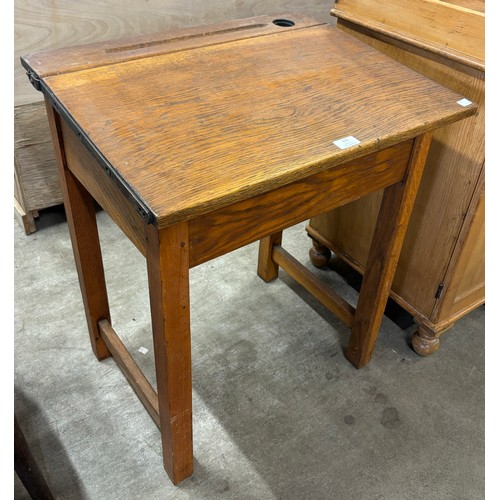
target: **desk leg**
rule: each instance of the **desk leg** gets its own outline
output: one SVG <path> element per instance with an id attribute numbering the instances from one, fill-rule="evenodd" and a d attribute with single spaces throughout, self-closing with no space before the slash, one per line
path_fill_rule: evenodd
<path id="1" fill-rule="evenodd" d="M 60 118 L 50 104 L 46 103 L 47 111 L 64 203 L 72 245 L 86 316 L 92 348 L 97 358 L 101 360 L 112 355 L 100 335 L 98 323 L 101 319 L 106 319 L 111 323 L 109 307 L 101 251 L 95 212 L 95 203 L 92 197 L 67 167 L 63 144 L 60 132 Z"/>
<path id="2" fill-rule="evenodd" d="M 156 374 L 164 466 L 166 471 L 175 485 L 192 474 L 193 468 L 192 424 L 192 396 L 189 285 L 189 244 L 187 223 L 181 223 L 158 231 L 154 226 L 149 226 L 149 241 L 147 261 L 154 345 Z"/>
<path id="3" fill-rule="evenodd" d="M 272 259 L 272 250 L 274 245 L 280 245 L 282 240 L 282 232 L 278 232 L 260 240 L 259 247 L 258 267 L 257 274 L 267 283 L 278 277 L 278 265 Z"/>
<path id="4" fill-rule="evenodd" d="M 346 355 L 347 359 L 358 368 L 367 364 L 371 357 L 391 287 L 404 238 L 432 138 L 432 134 L 428 133 L 415 139 L 408 166 L 405 179 L 385 189 L 371 245 L 357 305 Z"/>

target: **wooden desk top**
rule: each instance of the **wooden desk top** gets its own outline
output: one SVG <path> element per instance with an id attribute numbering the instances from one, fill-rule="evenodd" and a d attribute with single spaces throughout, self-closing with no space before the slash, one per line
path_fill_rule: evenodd
<path id="1" fill-rule="evenodd" d="M 294 14 L 279 16 L 297 23 L 292 28 L 272 24 L 273 17 L 265 16 L 225 23 L 209 29 L 197 28 L 114 42 L 32 54 L 21 59 L 34 81 L 72 122 L 90 148 L 94 148 L 115 176 L 150 211 L 151 221 L 160 227 L 191 218 L 264 192 L 447 124 L 475 113 L 474 103 L 464 107 L 456 103 L 463 97 L 401 65 L 332 26 Z M 332 142 L 353 135 L 360 143 L 346 149 L 339 148 Z"/>

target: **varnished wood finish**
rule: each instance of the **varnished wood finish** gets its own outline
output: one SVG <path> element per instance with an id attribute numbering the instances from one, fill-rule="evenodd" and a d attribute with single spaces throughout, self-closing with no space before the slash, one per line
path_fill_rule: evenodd
<path id="1" fill-rule="evenodd" d="M 67 219 L 78 276 L 83 299 L 92 348 L 96 357 L 100 360 L 110 356 L 111 354 L 101 337 L 98 324 L 99 320 L 106 319 L 111 322 L 105 278 L 95 212 L 94 199 L 67 167 L 64 146 L 62 139 L 60 117 L 48 103 L 46 109 L 53 141 L 57 167 L 58 167 Z"/>
<path id="2" fill-rule="evenodd" d="M 101 336 L 116 362 L 122 371 L 155 423 L 160 429 L 160 423 L 158 397 L 155 391 L 138 366 L 118 336 L 113 328 L 107 320 L 101 320 L 98 324 Z"/>
<path id="3" fill-rule="evenodd" d="M 355 366 L 362 367 L 370 360 L 391 286 L 409 220 L 433 135 L 429 133 L 415 139 L 405 182 L 395 184 L 385 189 L 369 254 L 365 273 L 356 309 L 346 356 Z"/>
<path id="4" fill-rule="evenodd" d="M 466 73 L 456 66 L 428 59 L 425 53 L 414 53 L 368 36 L 364 32 L 356 36 L 414 69 L 438 80 L 443 84 L 463 93 L 479 104 L 480 108 L 476 116 L 436 131 L 410 224 L 410 228 L 403 248 L 393 286 L 393 292 L 430 318 L 436 305 L 436 290 L 450 268 L 449 264 L 464 220 L 462 216 L 470 210 L 472 193 L 481 173 L 484 157 L 484 73 L 474 70 L 472 74 Z M 363 267 L 366 263 L 368 248 L 375 223 L 382 194 L 378 193 L 336 210 L 331 214 L 318 217 L 311 221 L 311 225 L 335 245 L 342 255 L 346 255 Z"/>
<path id="5" fill-rule="evenodd" d="M 311 23 L 303 27 L 300 15 L 294 30 L 267 24 L 259 36 L 248 35 L 256 19 L 236 22 L 223 33 L 201 36 L 164 34 L 150 44 L 142 38 L 113 43 L 111 52 L 96 57 L 96 46 L 31 55 L 23 63 L 38 73 L 44 91 L 68 123 L 62 124 L 53 108 L 48 104 L 69 222 L 93 341 L 108 347 L 152 414 L 156 415 L 153 391 L 111 328 L 94 213 L 89 202 L 95 197 L 146 257 L 148 273 L 161 436 L 165 469 L 175 485 L 190 475 L 193 470 L 189 268 L 260 238 L 258 273 L 266 282 L 276 277 L 280 264 L 354 329 L 355 363 L 359 366 L 367 362 L 377 330 L 422 165 L 418 154 L 409 161 L 416 144 L 427 146 L 430 130 L 474 114 L 477 106 L 460 107 L 456 101 L 463 97 L 406 69 L 335 28 Z M 355 199 L 382 187 L 387 189 L 371 259 L 375 269 L 363 285 L 358 311 L 318 282 L 281 248 L 281 231 L 303 219 Z M 133 209 L 139 199 L 150 212 L 151 220 L 139 222 Z M 332 141 L 353 135 L 360 143 L 342 150 Z M 171 44 L 156 43 L 173 38 Z"/>
<path id="6" fill-rule="evenodd" d="M 485 302 L 485 271 L 484 267 L 485 253 L 485 207 L 484 174 L 480 179 L 467 214 L 454 252 L 450 260 L 450 270 L 443 281 L 442 300 L 437 300 L 436 305 L 430 320 L 417 314 L 415 318 L 418 328 L 412 338 L 412 346 L 417 353 L 423 356 L 427 356 L 433 353 L 440 347 L 440 336 L 453 326 L 456 321 Z"/>
<path id="7" fill-rule="evenodd" d="M 181 223 L 159 231 L 150 225 L 150 234 L 147 261 L 154 345 L 156 373 L 164 467 L 173 483 L 177 484 L 193 473 L 191 354 L 190 331 L 189 274 L 189 251 L 187 223 Z"/>
<path id="8" fill-rule="evenodd" d="M 413 349 L 420 355 L 425 357 L 430 355 L 437 351 L 440 346 L 440 342 L 439 337 L 436 332 L 435 328 L 431 329 L 427 328 L 424 324 L 420 324 L 417 331 L 412 336 L 411 341 Z"/>
<path id="9" fill-rule="evenodd" d="M 75 176 L 88 191 L 92 192 L 94 198 L 109 215 L 141 253 L 145 256 L 147 245 L 147 226 L 145 222 L 127 200 L 125 195 L 111 179 L 102 166 L 98 164 L 96 160 L 78 138 L 76 134 L 64 121 L 61 125 L 61 135 L 64 145 L 68 167 Z"/>
<path id="10" fill-rule="evenodd" d="M 167 32 L 163 31 L 149 35 L 141 36 L 136 36 L 92 44 L 78 45 L 51 51 L 50 59 L 46 59 L 37 53 L 25 56 L 30 62 L 30 67 L 41 77 L 45 78 L 49 76 L 78 71 L 140 59 L 185 51 L 202 47 L 279 33 L 283 28 L 274 24 L 275 16 L 266 15 L 247 19 L 226 21 L 215 25 L 184 28 Z M 293 14 L 284 14 L 282 18 L 294 20 L 295 25 L 287 27 L 287 31 L 292 31 L 323 24 L 323 22 L 309 18 L 299 13 Z"/>
<path id="11" fill-rule="evenodd" d="M 259 245 L 259 250 L 257 274 L 267 283 L 278 277 L 278 270 L 279 272 L 278 264 L 272 259 L 273 249 L 274 245 L 281 245 L 282 237 L 282 232 L 280 231 L 260 240 Z"/>
<path id="12" fill-rule="evenodd" d="M 484 181 L 484 59 L 475 59 L 473 63 L 457 59 L 455 53 L 449 49 L 447 40 L 443 40 L 439 54 L 424 43 L 416 44 L 412 35 L 414 24 L 427 25 L 417 12 L 414 23 L 396 35 L 390 31 L 390 17 L 385 24 L 373 24 L 372 9 L 383 15 L 386 4 L 379 3 L 377 7 L 369 0 L 370 8 L 360 13 L 355 21 L 348 21 L 344 14 L 350 13 L 350 0 L 343 0 L 338 27 L 396 60 L 477 102 L 479 107 L 477 115 L 461 122 L 436 130 L 396 273 L 391 291 L 391 297 L 414 316 L 416 321 L 439 335 L 458 319 L 484 302 L 484 212 L 477 196 L 478 188 Z M 382 195 L 381 191 L 312 219 L 307 229 L 309 233 L 359 271 L 364 273 L 369 247 Z M 483 8 L 470 1 L 468 8 L 485 12 Z M 467 31 L 470 24 L 458 28 Z M 441 283 L 441 294 L 436 296 Z M 416 9 L 420 2 L 413 2 Z M 473 39 L 463 35 L 469 42 Z M 357 0 L 352 5 L 360 6 Z M 484 41 L 477 41 L 481 47 Z"/>
<path id="13" fill-rule="evenodd" d="M 207 30 L 215 31 L 210 25 L 204 30 L 185 27 L 193 25 L 220 23 L 215 29 L 219 39 L 225 38 L 223 19 L 245 18 L 256 14 L 276 11 L 281 12 L 289 8 L 286 0 L 270 0 L 264 4 L 258 0 L 239 2 L 191 0 L 188 4 L 183 0 L 147 0 L 147 4 L 125 0 L 108 0 L 104 2 L 82 2 L 78 0 L 16 0 L 14 4 L 15 37 L 14 58 L 14 83 L 15 173 L 16 181 L 26 192 L 25 196 L 14 196 L 21 209 L 16 211 L 16 215 L 23 214 L 19 221 L 28 233 L 37 230 L 32 211 L 63 203 L 59 184 L 42 95 L 34 89 L 27 78 L 18 57 L 29 52 L 67 47 L 103 41 L 109 62 L 123 56 L 113 39 L 140 35 L 140 41 L 135 38 L 132 44 L 145 46 L 152 52 L 160 45 L 165 45 L 165 30 L 177 30 L 176 35 L 168 34 L 168 44 L 178 49 L 209 38 Z M 264 33 L 270 24 L 262 25 L 262 19 L 268 21 L 270 16 L 260 16 L 250 22 L 257 28 L 248 28 L 248 19 L 240 22 L 234 35 L 254 36 Z M 307 5 L 308 12 L 317 16 L 325 22 L 329 21 L 323 0 L 310 0 Z M 307 19 L 304 15 L 294 14 L 303 26 Z M 126 55 L 133 58 L 138 50 L 129 50 Z M 74 64 L 78 58 L 78 49 L 74 49 Z"/>
<path id="14" fill-rule="evenodd" d="M 190 0 L 189 4 L 182 0 L 148 0 L 147 6 L 140 2 L 132 2 L 125 0 L 108 0 L 104 3 L 87 3 L 76 0 L 34 0 L 16 0 L 14 7 L 15 37 L 14 60 L 15 106 L 41 101 L 41 97 L 30 85 L 19 62 L 19 56 L 35 51 L 55 50 L 87 44 L 106 43 L 112 50 L 114 41 L 133 37 L 142 39 L 143 43 L 153 44 L 171 34 L 183 30 L 187 33 L 196 34 L 205 31 L 201 26 L 220 28 L 225 22 L 255 16 L 252 21 L 258 24 L 264 16 L 258 15 L 273 12 L 286 12 L 290 4 L 285 0 L 271 0 L 264 5 L 258 0 L 252 0 L 236 5 L 225 0 Z M 322 0 L 309 0 L 306 11 L 327 23 L 329 15 Z M 242 19 L 243 23 L 248 25 L 248 19 Z M 297 13 L 302 19 L 307 16 Z"/>
<path id="15" fill-rule="evenodd" d="M 331 26 L 314 26 L 290 31 L 276 26 L 276 34 L 218 44 L 61 74 L 42 78 L 108 161 L 117 169 L 131 188 L 139 193 L 156 218 L 158 227 L 164 227 L 243 200 L 411 138 L 428 130 L 473 114 L 474 107 L 463 108 L 456 103 L 462 97 L 412 72 Z M 352 135 L 361 142 L 353 150 L 339 149 L 331 141 Z M 51 54 L 25 56 L 25 64 L 50 59 Z M 398 96 L 398 100 L 387 100 L 387 93 Z M 134 100 L 129 95 L 141 95 Z"/>
<path id="16" fill-rule="evenodd" d="M 335 314 L 348 326 L 352 326 L 354 317 L 355 309 L 345 300 L 319 280 L 313 273 L 306 268 L 290 254 L 280 246 L 274 246 L 272 254 L 273 261 L 304 287 L 326 307 Z"/>
<path id="17" fill-rule="evenodd" d="M 412 142 L 406 141 L 394 146 L 346 163 L 260 195 L 212 212 L 192 220 L 189 225 L 190 243 L 190 263 L 191 267 L 274 233 L 304 220 L 309 216 L 322 213 L 330 209 L 361 197 L 377 189 L 394 183 L 402 179 L 405 173 Z"/>
<path id="18" fill-rule="evenodd" d="M 337 0 L 331 14 L 340 19 L 354 23 L 376 31 L 383 31 L 394 38 L 409 40 L 414 45 L 446 56 L 473 66 L 484 63 L 484 40 L 485 26 L 484 1 L 482 10 L 472 10 L 473 5 L 469 4 L 469 8 L 465 8 L 453 2 L 444 2 L 440 0 L 393 0 L 383 3 L 376 0 Z"/>
<path id="19" fill-rule="evenodd" d="M 461 309 L 451 316 L 445 316 L 443 320 L 433 324 L 433 322 L 410 304 L 405 301 L 391 289 L 390 296 L 396 303 L 410 312 L 413 316 L 418 325 L 424 325 L 428 331 L 433 331 L 435 336 L 439 336 L 452 326 L 461 317 L 473 310 L 480 305 L 484 303 L 484 294 L 475 301 L 468 304 L 466 308 Z M 365 271 L 365 267 L 360 265 L 359 263 L 351 259 L 350 255 L 343 253 L 341 248 L 336 246 L 332 241 L 325 238 L 324 234 L 319 232 L 310 225 L 305 228 L 312 239 L 317 241 L 318 244 L 332 250 L 338 256 L 360 274 L 363 275 Z"/>
<path id="20" fill-rule="evenodd" d="M 326 246 L 322 244 L 316 239 L 312 239 L 312 245 L 309 251 L 309 257 L 312 264 L 316 267 L 321 268 L 327 266 L 331 258 L 331 250 Z"/>

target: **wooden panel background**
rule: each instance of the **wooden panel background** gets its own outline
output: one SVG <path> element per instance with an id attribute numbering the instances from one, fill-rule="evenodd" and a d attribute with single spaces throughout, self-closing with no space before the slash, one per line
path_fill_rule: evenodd
<path id="1" fill-rule="evenodd" d="M 485 0 L 442 0 L 444 3 L 448 3 L 470 9 L 480 12 L 485 13 Z"/>
<path id="2" fill-rule="evenodd" d="M 32 88 L 19 61 L 20 56 L 30 52 L 60 47 L 103 41 L 123 36 L 152 33 L 168 29 L 215 23 L 227 19 L 236 19 L 265 14 L 296 11 L 302 11 L 315 16 L 324 21 L 333 23 L 330 13 L 332 0 L 310 0 L 306 2 L 295 0 L 167 0 L 15 0 L 15 52 L 14 56 L 15 78 L 15 105 L 19 105 L 42 100 L 41 95 Z"/>
<path id="3" fill-rule="evenodd" d="M 412 38 L 418 46 L 420 42 L 443 49 L 451 56 L 451 52 L 455 52 L 464 56 L 468 59 L 472 58 L 484 61 L 484 34 L 485 26 L 484 4 L 482 12 L 466 8 L 453 2 L 443 2 L 439 0 L 394 0 L 383 2 L 379 0 L 336 0 L 334 7 L 334 14 L 348 21 L 352 21 L 372 28 L 391 32 L 397 37 L 402 35 L 407 39 Z"/>
<path id="4" fill-rule="evenodd" d="M 485 300 L 485 214 L 484 171 L 480 179 L 464 224 L 464 228 L 459 236 L 458 249 L 454 264 L 449 264 L 452 269 L 447 275 L 445 284 L 446 292 L 442 300 L 438 302 L 431 318 L 436 323 L 453 319 L 462 315 L 464 310 L 470 310 Z"/>
<path id="5" fill-rule="evenodd" d="M 55 165 L 55 159 L 52 147 L 52 142 L 47 122 L 47 118 L 43 102 L 15 106 L 14 132 L 16 156 L 16 198 L 26 210 L 36 210 L 57 204 L 62 203 L 62 195 Z"/>

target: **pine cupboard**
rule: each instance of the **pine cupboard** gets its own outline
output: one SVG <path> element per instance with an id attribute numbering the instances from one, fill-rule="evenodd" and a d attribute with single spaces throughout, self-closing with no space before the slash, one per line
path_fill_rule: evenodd
<path id="1" fill-rule="evenodd" d="M 371 0 L 339 0 L 332 11 L 339 28 L 422 74 L 462 94 L 479 105 L 479 114 L 436 131 L 408 229 L 391 291 L 391 297 L 413 315 L 418 328 L 412 339 L 413 348 L 421 355 L 429 355 L 438 349 L 441 335 L 459 319 L 485 302 L 484 241 L 485 226 L 484 173 L 484 97 L 485 75 L 484 52 L 484 1 L 393 0 L 386 2 Z M 319 267 L 326 264 L 331 251 L 363 274 L 382 194 L 379 192 L 311 219 L 306 231 L 314 240 L 310 254 L 312 262 Z"/>

